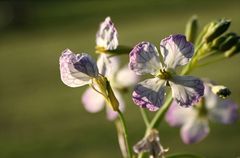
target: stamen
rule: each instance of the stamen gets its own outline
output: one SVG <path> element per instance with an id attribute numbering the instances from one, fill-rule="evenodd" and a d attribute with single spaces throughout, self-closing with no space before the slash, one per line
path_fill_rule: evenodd
<path id="1" fill-rule="evenodd" d="M 160 69 L 160 73 L 156 76 L 160 78 L 160 79 L 167 80 L 168 80 L 172 78 L 171 74 L 168 70 L 167 72 L 166 69 Z"/>

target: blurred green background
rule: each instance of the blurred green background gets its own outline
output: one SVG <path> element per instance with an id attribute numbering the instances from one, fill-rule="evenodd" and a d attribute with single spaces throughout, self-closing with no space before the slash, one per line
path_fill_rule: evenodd
<path id="1" fill-rule="evenodd" d="M 232 24 L 230 30 L 240 34 L 240 1 L 236 0 L 203 0 L 141 1 L 137 0 L 103 1 L 86 0 L 77 2 L 71 1 L 37 2 L 25 1 L 0 1 L 0 65 L 1 69 L 0 86 L 0 158 L 120 158 L 121 154 L 119 150 L 114 124 L 106 120 L 104 112 L 93 114 L 87 113 L 81 104 L 81 95 L 85 88 L 70 88 L 64 85 L 60 79 L 58 60 L 62 50 L 69 48 L 75 52 L 88 52 L 93 54 L 95 45 L 95 35 L 100 23 L 106 16 L 110 16 L 118 29 L 120 44 L 132 46 L 141 41 L 145 40 L 150 41 L 158 45 L 161 39 L 173 33 L 184 33 L 185 24 L 192 14 L 198 14 L 201 26 L 212 20 L 224 17 L 232 19 Z M 192 145 L 185 145 L 181 142 L 178 128 L 170 128 L 166 123 L 161 124 L 159 129 L 162 144 L 170 149 L 170 153 L 177 152 L 191 152 L 211 158 L 235 158 L 240 156 L 240 122 L 233 125 L 223 125 L 211 123 L 211 133 L 205 140 L 198 144 Z M 240 55 L 230 59 L 197 69 L 194 74 L 198 76 L 210 78 L 228 86 L 232 91 L 231 98 L 240 104 L 240 86 L 239 82 L 240 72 Z M 133 104 L 130 97 L 131 91 L 124 96 L 128 103 L 125 115 L 129 129 L 130 142 L 133 146 L 144 134 L 144 125 L 138 107 Z"/>

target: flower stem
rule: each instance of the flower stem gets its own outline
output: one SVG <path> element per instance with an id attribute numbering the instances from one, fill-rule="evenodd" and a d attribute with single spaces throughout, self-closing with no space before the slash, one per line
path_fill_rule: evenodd
<path id="1" fill-rule="evenodd" d="M 201 53 L 201 49 L 204 45 L 204 42 L 203 42 L 196 47 L 194 55 L 191 61 L 182 69 L 181 74 L 182 75 L 188 74 L 197 64 L 199 59 L 199 56 L 203 55 Z"/>
<path id="2" fill-rule="evenodd" d="M 124 135 L 123 129 L 122 126 L 120 119 L 116 119 L 115 122 L 116 129 L 117 131 L 119 146 L 122 153 L 123 158 L 127 158 L 128 154 L 128 152 L 126 146 Z"/>
<path id="3" fill-rule="evenodd" d="M 226 58 L 222 55 L 220 56 L 219 56 L 215 58 L 214 59 L 209 61 L 202 64 L 198 64 L 198 67 L 202 67 L 210 64 L 213 63 L 221 61 Z"/>
<path id="4" fill-rule="evenodd" d="M 141 108 L 140 107 L 140 111 L 145 124 L 148 129 L 149 124 L 149 120 L 146 112 L 145 109 Z"/>
<path id="5" fill-rule="evenodd" d="M 163 105 L 156 114 L 150 123 L 150 126 L 149 124 L 147 132 L 152 129 L 155 128 L 157 128 L 164 116 L 171 104 L 172 98 L 171 93 L 169 93 L 164 104 Z"/>
<path id="6" fill-rule="evenodd" d="M 123 129 L 123 132 L 125 141 L 126 149 L 127 147 L 128 158 L 132 158 L 132 153 L 129 145 L 128 138 L 128 132 L 126 127 L 126 123 L 123 115 L 121 111 L 119 110 L 117 110 L 119 118 L 120 121 Z"/>
<path id="7" fill-rule="evenodd" d="M 137 158 L 146 158 L 146 156 L 147 156 L 145 152 L 143 152 L 139 154 Z"/>

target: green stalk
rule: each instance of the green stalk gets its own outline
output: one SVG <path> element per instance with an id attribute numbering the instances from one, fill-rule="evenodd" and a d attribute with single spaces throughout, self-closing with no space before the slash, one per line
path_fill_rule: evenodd
<path id="1" fill-rule="evenodd" d="M 169 93 L 166 99 L 164 104 L 163 105 L 158 111 L 152 120 L 149 126 L 148 127 L 147 133 L 146 133 L 147 135 L 148 131 L 154 128 L 157 128 L 164 116 L 171 104 L 172 100 L 172 98 L 171 93 Z"/>
<path id="2" fill-rule="evenodd" d="M 126 127 L 126 123 L 123 115 L 121 111 L 119 110 L 117 110 L 120 121 L 123 129 L 123 132 L 126 146 L 128 155 L 128 158 L 132 158 L 132 153 L 129 145 L 128 138 L 128 132 Z"/>
<path id="3" fill-rule="evenodd" d="M 146 112 L 145 109 L 141 108 L 140 107 L 140 111 L 145 124 L 148 129 L 149 124 L 149 120 Z"/>

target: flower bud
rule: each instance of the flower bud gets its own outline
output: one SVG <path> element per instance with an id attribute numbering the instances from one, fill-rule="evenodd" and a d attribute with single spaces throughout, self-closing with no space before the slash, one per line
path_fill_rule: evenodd
<path id="1" fill-rule="evenodd" d="M 193 43 L 194 43 L 197 35 L 198 28 L 198 24 L 197 15 L 196 17 L 195 15 L 191 17 L 187 23 L 185 33 L 187 40 L 188 41 L 192 42 Z"/>
<path id="2" fill-rule="evenodd" d="M 208 28 L 206 33 L 204 37 L 207 43 L 211 42 L 212 41 L 221 35 L 229 28 L 231 21 L 226 19 L 220 19 L 220 20 L 212 22 L 208 25 Z"/>
<path id="3" fill-rule="evenodd" d="M 237 44 L 223 54 L 225 55 L 223 56 L 227 57 L 231 57 L 236 54 L 240 52 L 240 40 L 239 38 Z"/>
<path id="4" fill-rule="evenodd" d="M 219 46 L 228 38 L 225 36 L 221 36 L 216 39 L 214 39 L 211 45 L 211 48 L 215 49 L 219 49 Z"/>
<path id="5" fill-rule="evenodd" d="M 225 41 L 220 44 L 219 49 L 220 51 L 224 51 L 228 50 L 232 47 L 237 44 L 239 37 L 236 37 L 238 36 L 234 33 L 230 33 L 226 35 L 226 37 Z"/>
<path id="6" fill-rule="evenodd" d="M 211 89 L 213 93 L 220 97 L 220 98 L 224 98 L 223 99 L 227 97 L 231 94 L 231 91 L 226 87 L 222 85 L 216 85 L 211 87 L 213 88 Z"/>

